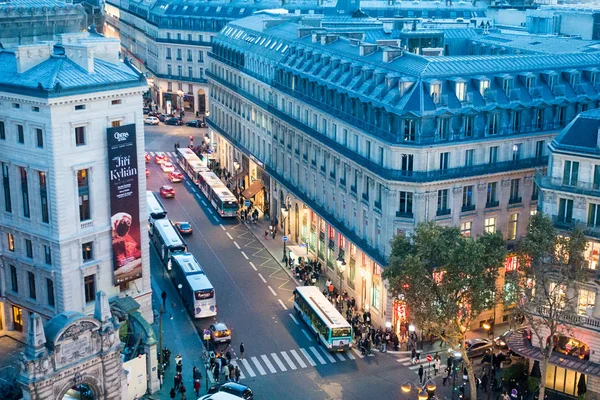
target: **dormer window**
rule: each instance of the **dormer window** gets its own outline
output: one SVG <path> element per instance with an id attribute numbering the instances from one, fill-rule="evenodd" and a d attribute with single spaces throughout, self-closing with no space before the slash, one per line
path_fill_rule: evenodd
<path id="1" fill-rule="evenodd" d="M 481 80 L 479 83 L 479 91 L 481 95 L 481 96 L 485 96 L 485 94 L 489 89 L 490 85 L 490 81 L 486 79 L 487 80 Z"/>
<path id="2" fill-rule="evenodd" d="M 589 73 L 589 81 L 590 81 L 592 85 L 596 85 L 599 81 L 598 76 L 599 76 L 599 72 L 595 71 L 593 71 Z"/>
<path id="3" fill-rule="evenodd" d="M 535 87 L 536 81 L 535 77 L 531 76 L 530 76 L 526 78 L 526 85 L 528 89 Z"/>
<path id="4" fill-rule="evenodd" d="M 464 82 L 456 82 L 455 85 L 455 92 L 457 97 L 459 101 L 464 101 L 466 97 L 466 83 Z"/>
<path id="5" fill-rule="evenodd" d="M 577 72 L 573 72 L 570 76 L 570 84 L 574 89 L 580 82 L 580 74 Z"/>
<path id="6" fill-rule="evenodd" d="M 503 79 L 503 84 L 502 82 L 503 91 L 505 92 L 506 96 L 510 96 L 510 92 L 513 87 L 513 82 L 512 77 L 506 77 L 504 78 Z"/>
<path id="7" fill-rule="evenodd" d="M 432 99 L 435 104 L 439 103 L 441 99 L 441 84 L 439 83 L 432 83 L 430 86 L 430 94 Z"/>

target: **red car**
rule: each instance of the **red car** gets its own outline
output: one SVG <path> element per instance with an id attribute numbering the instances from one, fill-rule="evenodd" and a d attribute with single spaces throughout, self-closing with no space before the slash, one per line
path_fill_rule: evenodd
<path id="1" fill-rule="evenodd" d="M 166 155 L 164 154 L 156 154 L 155 157 L 155 162 L 159 164 L 167 160 L 168 159 Z"/>
<path id="2" fill-rule="evenodd" d="M 183 177 L 182 173 L 176 172 L 173 172 L 169 173 L 169 178 L 172 184 L 173 183 L 182 182 L 183 178 Z"/>
<path id="3" fill-rule="evenodd" d="M 165 185 L 160 188 L 160 193 L 163 198 L 174 198 L 175 196 L 175 190 L 173 187 L 166 185 Z"/>
<path id="4" fill-rule="evenodd" d="M 148 168 L 144 169 L 146 170 L 146 176 L 148 177 L 150 174 L 150 172 Z"/>
<path id="5" fill-rule="evenodd" d="M 145 156 L 145 162 L 148 163 L 149 163 L 151 158 L 149 154 L 146 151 Z"/>

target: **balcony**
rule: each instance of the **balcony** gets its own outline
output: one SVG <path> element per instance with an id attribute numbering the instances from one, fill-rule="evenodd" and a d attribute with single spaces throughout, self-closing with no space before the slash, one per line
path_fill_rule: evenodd
<path id="1" fill-rule="evenodd" d="M 580 181 L 573 181 L 567 182 L 562 178 L 547 176 L 547 168 L 536 168 L 535 175 L 535 181 L 540 188 L 555 190 L 571 193 L 600 197 L 600 184 Z"/>
<path id="2" fill-rule="evenodd" d="M 396 211 L 396 217 L 399 218 L 405 218 L 410 219 L 414 218 L 414 216 L 412 212 L 408 212 Z"/>
<path id="3" fill-rule="evenodd" d="M 80 224 L 80 229 L 83 230 L 93 228 L 93 220 L 85 220 L 87 221 L 82 221 Z"/>
<path id="4" fill-rule="evenodd" d="M 451 213 L 451 209 L 449 209 L 445 208 L 447 209 L 438 209 L 436 213 L 436 216 L 443 216 L 450 215 Z"/>
<path id="5" fill-rule="evenodd" d="M 509 204 L 514 205 L 514 204 L 518 204 L 522 203 L 522 197 L 514 197 L 509 199 Z"/>
<path id="6" fill-rule="evenodd" d="M 499 201 L 498 200 L 494 201 L 486 202 L 486 208 L 494 208 L 499 206 Z"/>
<path id="7" fill-rule="evenodd" d="M 554 225 L 557 229 L 562 230 L 570 231 L 578 226 L 582 228 L 585 235 L 593 238 L 600 239 L 600 226 L 589 225 L 582 221 L 573 218 L 569 219 L 562 216 L 554 215 L 553 214 L 552 219 Z"/>
<path id="8" fill-rule="evenodd" d="M 470 212 L 475 210 L 476 206 L 473 204 L 471 205 L 463 205 L 461 209 L 461 212 Z"/>
<path id="9" fill-rule="evenodd" d="M 554 315 L 557 319 L 570 325 L 582 326 L 596 330 L 600 331 L 600 319 L 594 318 L 590 316 L 580 315 L 573 311 L 559 310 L 553 310 Z M 539 306 L 537 312 L 541 315 L 548 316 L 548 308 Z"/>

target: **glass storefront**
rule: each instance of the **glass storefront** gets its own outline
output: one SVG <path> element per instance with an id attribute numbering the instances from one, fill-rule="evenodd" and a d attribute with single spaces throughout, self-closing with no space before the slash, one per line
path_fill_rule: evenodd
<path id="1" fill-rule="evenodd" d="M 577 386 L 581 377 L 581 373 L 563 368 L 553 365 L 548 365 L 546 376 L 546 388 L 570 395 L 574 396 L 577 395 Z M 587 376 L 583 375 L 583 379 L 587 382 Z"/>

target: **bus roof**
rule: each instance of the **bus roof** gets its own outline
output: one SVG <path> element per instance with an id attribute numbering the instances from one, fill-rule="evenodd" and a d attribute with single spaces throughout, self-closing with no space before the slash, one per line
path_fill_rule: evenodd
<path id="1" fill-rule="evenodd" d="M 317 286 L 300 286 L 295 289 L 311 306 L 323 319 L 327 323 L 330 328 L 350 327 L 350 325 L 343 317 L 335 307 L 330 303 Z"/>
<path id="2" fill-rule="evenodd" d="M 230 191 L 226 186 L 217 176 L 217 175 L 212 172 L 205 172 L 200 174 L 206 182 L 210 185 L 219 198 L 223 201 L 232 201 L 236 202 L 237 200 L 236 198 Z"/>
<path id="3" fill-rule="evenodd" d="M 191 289 L 195 291 L 198 290 L 209 290 L 214 289 L 208 278 L 205 274 L 197 274 L 193 275 L 185 276 L 190 285 Z"/>
<path id="4" fill-rule="evenodd" d="M 192 253 L 185 253 L 181 254 L 174 254 L 172 257 L 180 266 L 185 275 L 204 274 L 204 271 L 201 266 L 195 258 Z"/>
<path id="5" fill-rule="evenodd" d="M 185 157 L 188 156 L 196 156 L 192 149 L 185 147 L 183 148 L 177 148 L 177 152 L 181 154 L 181 155 Z"/>
<path id="6" fill-rule="evenodd" d="M 147 191 L 147 200 L 148 210 L 149 214 L 167 213 L 166 211 L 156 196 L 152 191 Z"/>
<path id="7" fill-rule="evenodd" d="M 185 246 L 182 240 L 169 220 L 159 220 L 154 223 L 154 225 L 160 234 L 163 238 L 166 244 L 168 243 L 169 246 Z"/>

